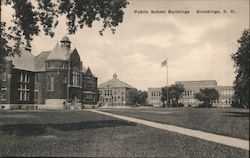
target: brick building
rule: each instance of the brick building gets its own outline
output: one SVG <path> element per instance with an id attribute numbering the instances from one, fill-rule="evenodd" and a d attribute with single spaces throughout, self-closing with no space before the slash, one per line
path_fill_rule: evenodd
<path id="1" fill-rule="evenodd" d="M 118 79 L 116 74 L 114 74 L 112 79 L 106 82 L 99 85 L 98 87 L 100 96 L 99 101 L 102 105 L 111 106 L 123 106 L 131 104 L 130 101 L 129 96 L 129 92 L 133 90 L 135 90 L 137 89 L 133 87 L 128 84 L 123 82 Z"/>
<path id="2" fill-rule="evenodd" d="M 219 94 L 219 99 L 215 101 L 214 100 L 213 106 L 218 107 L 230 107 L 233 102 L 233 93 L 234 95 L 233 87 L 231 86 L 218 86 L 216 81 L 214 80 L 203 80 L 199 81 L 178 81 L 174 83 L 177 84 L 181 84 L 183 85 L 185 90 L 183 94 L 181 100 L 180 98 L 179 102 L 184 104 L 184 106 L 198 106 L 201 102 L 198 100 L 194 98 L 194 94 L 200 91 L 200 89 L 209 88 L 214 88 L 218 90 Z M 148 91 L 148 100 L 149 104 L 151 104 L 155 106 L 159 106 L 162 105 L 161 98 L 161 88 L 149 88 Z M 158 95 L 159 93 L 160 95 L 160 96 Z"/>
<path id="3" fill-rule="evenodd" d="M 7 59 L 6 71 L 1 74 L 1 83 L 0 103 L 2 109 L 17 109 L 35 107 L 41 108 L 58 109 L 65 108 L 71 105 L 75 107 L 80 107 L 85 104 L 96 104 L 98 100 L 97 78 L 92 73 L 90 69 L 83 66 L 78 51 L 75 49 L 71 50 L 71 42 L 66 35 L 51 51 L 42 52 L 36 56 L 31 53 L 30 49 L 23 49 L 20 57 L 16 56 Z"/>

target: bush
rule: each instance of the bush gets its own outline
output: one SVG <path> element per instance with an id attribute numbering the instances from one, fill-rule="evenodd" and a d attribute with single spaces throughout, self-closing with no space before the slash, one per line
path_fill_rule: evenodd
<path id="1" fill-rule="evenodd" d="M 179 103 L 178 106 L 179 107 L 184 107 L 184 104 L 183 103 Z"/>
<path id="2" fill-rule="evenodd" d="M 212 104 L 208 104 L 202 103 L 203 104 L 199 104 L 198 107 L 201 108 L 211 108 L 212 106 Z"/>
<path id="3" fill-rule="evenodd" d="M 175 103 L 171 105 L 171 107 L 184 107 L 184 104 L 183 103 L 179 103 L 177 104 Z M 177 106 L 177 105 L 178 105 L 179 106 Z"/>
<path id="4" fill-rule="evenodd" d="M 146 104 L 142 106 L 148 106 L 153 107 L 153 105 L 151 104 Z"/>
<path id="5" fill-rule="evenodd" d="M 232 103 L 231 106 L 235 108 L 247 108 L 247 106 L 242 105 L 238 103 Z M 248 106 L 248 108 L 249 108 L 249 107 Z"/>

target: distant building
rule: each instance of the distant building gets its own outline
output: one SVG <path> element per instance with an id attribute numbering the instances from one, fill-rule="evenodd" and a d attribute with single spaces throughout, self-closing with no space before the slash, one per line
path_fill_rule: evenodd
<path id="1" fill-rule="evenodd" d="M 1 79 L 0 80 L 2 84 L 0 96 L 1 109 L 18 109 L 34 107 L 49 108 L 56 109 L 65 108 L 69 103 L 77 107 L 81 106 L 83 104 L 96 104 L 98 100 L 97 79 L 92 73 L 90 69 L 83 66 L 78 53 L 76 49 L 71 50 L 71 42 L 67 36 L 62 38 L 60 45 L 57 43 L 55 47 L 50 51 L 45 51 L 35 56 L 30 52 L 30 49 L 22 50 L 22 55 L 9 58 L 6 67 L 6 71 L 0 75 Z"/>
<path id="2" fill-rule="evenodd" d="M 233 102 L 233 93 L 234 95 L 233 87 L 231 86 L 217 86 L 217 82 L 214 80 L 203 80 L 199 81 L 178 81 L 174 83 L 177 84 L 181 84 L 184 86 L 185 90 L 183 93 L 182 97 L 179 101 L 179 102 L 184 104 L 184 106 L 198 106 L 201 102 L 198 100 L 194 98 L 194 94 L 200 91 L 200 89 L 209 88 L 214 88 L 218 90 L 219 94 L 219 99 L 215 101 L 214 100 L 213 106 L 220 107 L 230 107 Z M 151 104 L 155 106 L 158 106 L 163 104 L 161 101 L 161 95 L 160 96 L 156 94 L 161 94 L 161 89 L 162 88 L 149 88 L 148 91 L 148 100 L 149 104 Z"/>
<path id="3" fill-rule="evenodd" d="M 99 100 L 99 104 L 100 103 L 107 106 L 124 106 L 130 104 L 131 104 L 129 96 L 129 92 L 133 90 L 135 90 L 137 89 L 133 87 L 126 83 L 121 81 L 118 79 L 116 74 L 114 74 L 112 79 L 106 82 L 99 85 L 98 87 L 100 96 Z"/>
<path id="4" fill-rule="evenodd" d="M 230 107 L 233 102 L 233 99 L 234 91 L 232 86 L 217 86 L 216 88 L 218 91 L 220 96 L 218 101 L 217 99 L 214 103 L 215 106 L 222 107 Z"/>
<path id="5" fill-rule="evenodd" d="M 147 96 L 148 100 L 148 104 L 151 105 L 158 107 L 162 106 L 163 104 L 161 100 L 162 93 L 162 89 L 160 88 L 148 88 L 148 98 Z"/>

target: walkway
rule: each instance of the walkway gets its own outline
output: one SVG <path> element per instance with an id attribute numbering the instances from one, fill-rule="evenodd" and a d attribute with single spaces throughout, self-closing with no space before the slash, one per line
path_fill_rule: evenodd
<path id="1" fill-rule="evenodd" d="M 249 141 L 231 137 L 214 134 L 201 131 L 197 130 L 190 129 L 176 126 L 172 125 L 164 124 L 146 120 L 130 117 L 114 114 L 109 113 L 96 110 L 87 110 L 89 111 L 105 115 L 128 121 L 137 123 L 152 127 L 165 130 L 167 131 L 174 132 L 189 136 L 205 140 L 217 143 L 246 150 L 249 150 Z"/>

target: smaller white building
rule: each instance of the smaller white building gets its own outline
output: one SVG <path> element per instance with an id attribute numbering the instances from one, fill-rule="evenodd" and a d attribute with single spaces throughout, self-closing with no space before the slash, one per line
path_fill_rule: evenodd
<path id="1" fill-rule="evenodd" d="M 106 82 L 99 85 L 98 87 L 100 96 L 99 99 L 99 103 L 106 106 L 123 106 L 131 104 L 130 102 L 129 93 L 129 92 L 135 90 L 136 92 L 136 88 L 133 87 L 126 83 L 121 81 L 118 79 L 116 74 L 114 74 L 112 79 Z"/>

